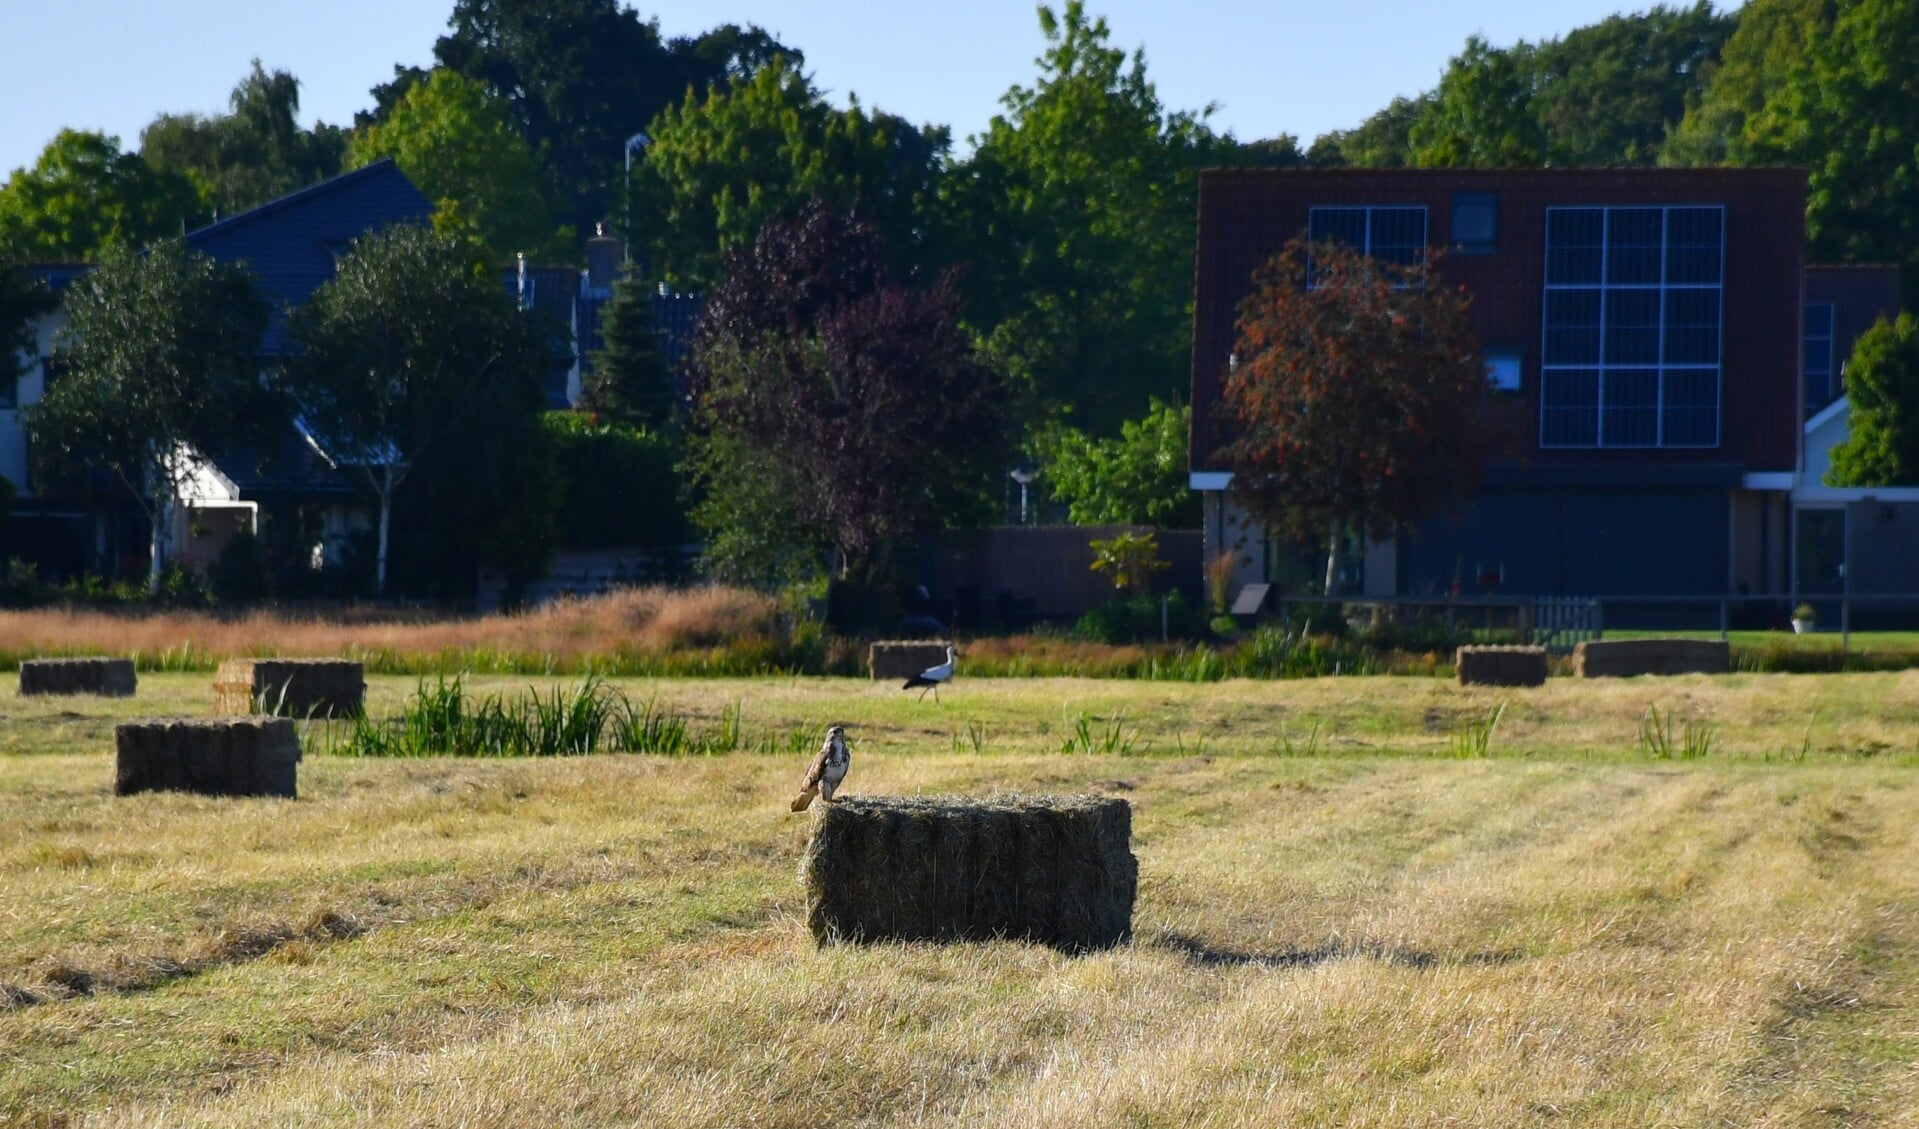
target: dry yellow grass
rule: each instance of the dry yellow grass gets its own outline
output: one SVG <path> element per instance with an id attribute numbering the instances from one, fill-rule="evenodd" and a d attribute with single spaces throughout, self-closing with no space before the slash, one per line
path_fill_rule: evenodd
<path id="1" fill-rule="evenodd" d="M 1403 679 L 1203 686 L 961 681 L 941 708 L 844 680 L 638 684 L 629 690 L 703 712 L 740 698 L 749 720 L 860 719 L 850 788 L 861 792 L 1099 789 L 1133 800 L 1142 879 L 1135 945 L 1080 958 L 1017 944 L 814 949 L 802 930 L 795 865 L 806 822 L 782 812 L 798 765 L 777 757 L 482 762 L 307 760 L 298 802 L 107 796 L 106 726 L 134 704 L 85 700 L 0 704 L 15 752 L 0 761 L 0 981 L 39 999 L 0 1014 L 0 1123 L 811 1126 L 1702 1125 L 1919 1125 L 1919 780 L 1914 779 L 1914 675 L 1640 680 L 1494 695 Z M 1697 763 L 1651 761 L 1631 751 L 1632 725 L 1649 702 L 1715 721 L 1725 746 Z M 1059 756 L 1063 710 L 1126 715 L 1162 756 Z M 1510 702 L 1491 760 L 1440 760 L 1450 725 L 1501 700 Z M 205 677 L 143 678 L 143 708 L 198 703 Z M 1331 755 L 1275 757 L 1277 729 L 1318 720 Z M 1812 711 L 1822 712 L 1809 758 L 1766 757 L 1792 746 Z M 986 755 L 952 751 L 967 724 L 987 727 Z M 411 682 L 376 679 L 375 711 L 395 706 Z"/>
<path id="2" fill-rule="evenodd" d="M 522 614 L 456 617 L 398 614 L 379 608 L 332 610 L 323 617 L 290 617 L 268 610 L 233 617 L 189 612 L 143 614 L 61 609 L 0 612 L 0 638 L 10 652 L 60 653 L 79 650 L 152 656 L 187 649 L 215 657 L 259 655 L 334 655 L 350 651 L 436 654 L 451 651 L 488 651 L 565 657 L 610 653 L 621 648 L 647 655 L 774 637 L 777 606 L 774 598 L 741 589 L 715 588 L 689 589 L 642 588 L 621 590 L 601 596 L 559 599 Z"/>

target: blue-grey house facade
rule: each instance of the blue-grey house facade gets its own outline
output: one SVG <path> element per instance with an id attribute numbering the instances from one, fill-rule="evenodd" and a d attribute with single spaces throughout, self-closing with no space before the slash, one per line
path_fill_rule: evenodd
<path id="1" fill-rule="evenodd" d="M 433 206 L 389 158 L 336 176 L 186 234 L 189 248 L 219 261 L 246 265 L 274 311 L 263 345 L 262 367 L 271 365 L 287 348 L 285 316 L 334 275 L 338 261 L 356 238 L 395 223 L 429 223 Z M 39 326 L 39 360 L 0 401 L 0 471 L 15 487 L 17 498 L 0 543 L 0 554 L 36 563 L 47 578 L 88 571 L 116 577 L 144 571 L 148 540 L 144 516 L 131 500 L 100 492 L 86 498 L 50 496 L 35 490 L 28 441 L 20 425 L 21 410 L 38 401 L 56 367 L 51 351 L 65 314 L 55 312 Z M 314 543 L 344 534 L 346 503 L 359 490 L 292 432 L 274 451 L 211 450 L 199 497 L 184 500 L 175 551 L 189 561 L 202 564 L 263 503 L 314 507 Z M 65 264 L 33 268 L 58 291 L 88 268 Z"/>

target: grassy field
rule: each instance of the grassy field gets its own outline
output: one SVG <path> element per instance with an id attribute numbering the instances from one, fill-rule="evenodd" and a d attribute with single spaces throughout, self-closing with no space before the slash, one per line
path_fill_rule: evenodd
<path id="1" fill-rule="evenodd" d="M 854 792 L 1099 791 L 1131 799 L 1142 878 L 1132 946 L 1078 958 L 1019 943 L 816 949 L 803 930 L 796 862 L 809 823 L 784 811 L 800 766 L 794 756 L 366 760 L 310 754 L 297 802 L 110 795 L 112 723 L 135 714 L 206 711 L 206 675 L 144 675 L 134 701 L 0 699 L 0 1125 L 665 1124 L 688 1126 L 936 1125 L 1919 1125 L 1919 673 L 1555 682 L 1538 691 L 1469 691 L 1418 677 L 1201 684 L 961 679 L 938 704 L 857 680 L 629 681 L 621 688 L 712 725 L 735 709 L 748 730 L 779 733 L 851 723 Z M 399 709 L 415 682 L 381 677 L 371 688 L 376 715 Z M 481 678 L 472 692 L 517 692 L 527 681 Z M 1646 735 L 1649 710 L 1671 724 L 1671 743 Z"/>

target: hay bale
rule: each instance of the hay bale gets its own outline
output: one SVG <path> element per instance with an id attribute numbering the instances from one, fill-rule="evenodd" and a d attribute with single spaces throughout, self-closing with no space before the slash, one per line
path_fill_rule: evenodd
<path id="1" fill-rule="evenodd" d="M 1130 807 L 1124 799 L 1086 796 L 1052 797 L 1005 796 L 985 799 L 926 797 L 851 798 L 817 806 L 812 835 L 802 863 L 809 927 L 818 941 L 947 941 L 1018 937 L 1072 951 L 1115 945 L 1130 938 L 1138 867 L 1130 848 Z"/>
<path id="2" fill-rule="evenodd" d="M 1578 677 L 1630 677 L 1644 675 L 1674 675 L 1690 673 L 1722 674 L 1730 670 L 1729 646 L 1726 642 L 1677 639 L 1587 641 L 1577 644 L 1574 653 L 1574 670 Z"/>
<path id="3" fill-rule="evenodd" d="M 116 796 L 156 790 L 177 790 L 217 796 L 296 796 L 297 762 L 302 758 L 293 720 L 245 717 L 210 719 L 155 718 L 127 722 L 116 727 Z"/>
<path id="4" fill-rule="evenodd" d="M 945 663 L 947 656 L 947 644 L 943 642 L 913 641 L 876 641 L 869 645 L 869 667 L 873 680 L 906 679 L 931 667 Z"/>
<path id="5" fill-rule="evenodd" d="M 1548 675 L 1547 653 L 1542 646 L 1459 646 L 1455 654 L 1456 679 L 1459 685 L 1480 685 L 1514 687 L 1530 687 L 1544 685 Z"/>
<path id="6" fill-rule="evenodd" d="M 115 697 L 133 696 L 136 690 L 137 678 L 133 659 L 95 657 L 40 659 L 22 661 L 19 672 L 19 693 L 24 696 L 85 694 Z"/>
<path id="7" fill-rule="evenodd" d="M 233 659 L 221 663 L 214 682 L 214 713 L 220 715 L 246 715 L 257 711 L 299 718 L 353 716 L 363 713 L 365 685 L 362 663 L 330 659 Z"/>

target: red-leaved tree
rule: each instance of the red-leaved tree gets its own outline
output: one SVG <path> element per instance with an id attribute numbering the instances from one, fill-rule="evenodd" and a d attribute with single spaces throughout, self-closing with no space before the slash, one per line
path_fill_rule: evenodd
<path id="1" fill-rule="evenodd" d="M 1011 390 L 1003 376 L 981 356 L 961 324 L 958 298 L 950 275 L 927 280 L 895 274 L 887 265 L 886 249 L 869 226 L 815 202 L 792 220 L 769 222 L 752 245 L 729 254 L 725 280 L 710 296 L 694 339 L 689 367 L 694 427 L 688 461 L 704 496 L 694 514 L 708 535 L 708 565 L 721 574 L 756 580 L 810 566 L 823 549 L 839 578 L 859 578 L 883 549 L 951 523 L 976 519 L 1001 470 Z"/>
<path id="2" fill-rule="evenodd" d="M 1328 540 L 1326 594 L 1332 594 L 1340 542 L 1347 532 L 1382 539 L 1461 500 L 1476 481 L 1484 449 L 1480 416 L 1488 385 L 1480 349 L 1468 321 L 1468 294 L 1444 286 L 1424 268 L 1381 263 L 1336 245 L 1294 240 L 1257 273 L 1254 292 L 1240 306 L 1234 363 L 1225 383 L 1223 409 L 1237 438 L 1227 447 L 1236 499 L 1271 529 L 1300 542 Z"/>

